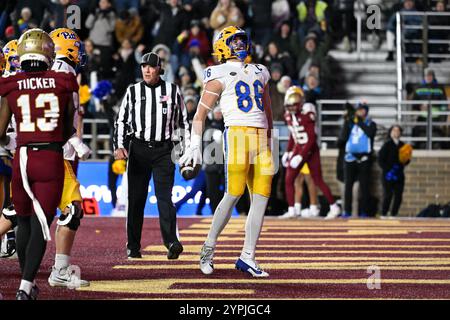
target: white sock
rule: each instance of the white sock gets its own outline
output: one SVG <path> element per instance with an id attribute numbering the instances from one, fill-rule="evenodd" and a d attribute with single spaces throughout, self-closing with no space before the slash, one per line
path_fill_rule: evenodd
<path id="1" fill-rule="evenodd" d="M 311 204 L 310 206 L 310 210 L 313 211 L 318 211 L 318 206 L 317 205 Z"/>
<path id="2" fill-rule="evenodd" d="M 300 215 L 301 213 L 301 203 L 295 203 L 294 207 L 295 211 L 295 215 Z"/>
<path id="3" fill-rule="evenodd" d="M 264 220 L 264 216 L 268 201 L 268 198 L 258 194 L 253 194 L 252 199 L 253 200 L 251 204 L 245 227 L 245 237 L 243 249 L 241 254 L 241 258 L 254 260 L 256 247 L 260 234 Z"/>
<path id="4" fill-rule="evenodd" d="M 55 263 L 54 267 L 58 270 L 64 269 L 68 267 L 69 267 L 70 256 L 69 255 L 61 254 L 56 254 L 55 257 Z"/>
<path id="5" fill-rule="evenodd" d="M 30 295 L 31 290 L 33 286 L 33 282 L 32 282 L 25 280 L 22 279 L 20 285 L 19 290 L 23 290 L 26 294 Z"/>
<path id="6" fill-rule="evenodd" d="M 230 195 L 226 193 L 217 207 L 214 214 L 209 233 L 205 242 L 205 245 L 214 248 L 216 244 L 217 239 L 231 217 L 233 208 L 239 199 L 239 197 L 235 197 Z"/>

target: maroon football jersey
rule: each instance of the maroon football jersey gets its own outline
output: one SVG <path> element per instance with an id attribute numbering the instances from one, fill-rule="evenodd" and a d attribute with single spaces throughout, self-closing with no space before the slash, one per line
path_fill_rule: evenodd
<path id="1" fill-rule="evenodd" d="M 290 136 L 288 146 L 288 151 L 292 151 L 296 154 L 300 154 L 304 158 L 306 155 L 316 143 L 315 122 L 315 117 L 314 113 L 310 112 L 306 114 L 300 113 L 302 112 L 292 113 L 286 111 L 284 115 L 286 123 L 288 127 L 290 132 Z"/>
<path id="2" fill-rule="evenodd" d="M 73 92 L 78 92 L 78 84 L 74 75 L 70 73 L 50 71 L 45 71 L 41 72 L 23 72 L 4 78 L 0 78 L 0 97 L 6 98 L 16 121 L 17 139 L 17 147 L 31 143 L 48 142 L 58 142 L 65 143 L 63 126 L 64 122 L 65 109 L 73 98 Z"/>

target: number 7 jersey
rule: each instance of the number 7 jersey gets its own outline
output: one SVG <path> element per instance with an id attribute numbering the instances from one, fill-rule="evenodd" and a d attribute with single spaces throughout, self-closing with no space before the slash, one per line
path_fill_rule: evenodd
<path id="1" fill-rule="evenodd" d="M 212 80 L 218 80 L 222 85 L 223 89 L 218 103 L 224 118 L 225 127 L 238 126 L 262 128 L 268 128 L 268 123 L 264 109 L 263 100 L 264 87 L 265 87 L 270 78 L 270 74 L 265 66 L 258 64 L 245 64 L 241 62 L 233 61 L 229 61 L 219 65 L 209 67 L 204 70 L 204 84 Z"/>
<path id="2" fill-rule="evenodd" d="M 63 125 L 64 121 L 65 109 L 73 98 L 73 92 L 78 92 L 78 85 L 74 75 L 66 72 L 45 71 L 41 72 L 22 72 L 6 77 L 0 79 L 0 95 L 2 99 L 6 99 L 16 121 L 17 139 L 17 146 L 19 147 L 26 144 L 44 142 L 59 142 L 64 143 Z"/>

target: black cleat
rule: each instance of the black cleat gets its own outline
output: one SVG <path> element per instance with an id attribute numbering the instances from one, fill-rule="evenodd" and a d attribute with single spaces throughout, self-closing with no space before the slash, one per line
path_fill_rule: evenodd
<path id="1" fill-rule="evenodd" d="M 127 250 L 128 254 L 128 259 L 138 259 L 142 258 L 142 256 L 140 252 L 141 251 L 135 251 Z"/>
<path id="2" fill-rule="evenodd" d="M 37 297 L 40 291 L 38 287 L 36 286 L 38 285 L 33 285 L 32 289 L 31 290 L 30 295 L 29 295 L 31 300 L 37 300 Z"/>
<path id="3" fill-rule="evenodd" d="M 32 300 L 32 299 L 26 292 L 22 290 L 18 290 L 16 294 L 16 300 Z"/>
<path id="4" fill-rule="evenodd" d="M 183 252 L 183 247 L 180 242 L 174 242 L 169 245 L 169 247 L 167 257 L 169 259 L 178 259 L 179 255 Z"/>

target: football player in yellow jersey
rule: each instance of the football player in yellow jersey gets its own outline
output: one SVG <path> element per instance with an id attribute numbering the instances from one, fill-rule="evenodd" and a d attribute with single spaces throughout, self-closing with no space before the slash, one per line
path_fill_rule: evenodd
<path id="1" fill-rule="evenodd" d="M 88 281 L 79 279 L 77 275 L 72 272 L 70 262 L 71 252 L 80 221 L 83 216 L 82 199 L 79 188 L 80 184 L 72 168 L 71 161 L 75 160 L 75 155 L 84 160 L 90 155 L 91 151 L 82 141 L 76 130 L 79 126 L 80 112 L 79 95 L 75 92 L 73 98 L 76 111 L 74 117 L 73 129 L 74 133 L 67 143 L 63 146 L 64 152 L 64 186 L 59 209 L 61 213 L 57 223 L 57 227 L 55 235 L 56 243 L 56 247 L 55 262 L 48 280 L 50 285 L 56 287 L 90 286 Z M 76 68 L 84 64 L 84 54 L 82 42 L 78 36 L 73 30 L 66 28 L 57 28 L 49 34 L 55 45 L 55 50 L 56 58 L 51 70 L 76 74 Z"/>
<path id="2" fill-rule="evenodd" d="M 201 144 L 205 118 L 217 102 L 223 114 L 226 129 L 224 133 L 225 161 L 225 194 L 215 212 L 209 233 L 200 253 L 200 269 L 205 274 L 211 274 L 213 270 L 213 256 L 218 237 L 230 219 L 232 210 L 247 186 L 251 197 L 251 205 L 245 227 L 245 239 L 241 256 L 236 262 L 236 268 L 255 277 L 267 277 L 268 273 L 258 266 L 255 260 L 255 252 L 271 190 L 271 184 L 274 171 L 274 164 L 270 147 L 270 136 L 273 125 L 268 83 L 270 76 L 267 68 L 262 65 L 244 63 L 250 52 L 251 45 L 249 37 L 244 30 L 231 26 L 223 29 L 216 37 L 213 45 L 214 53 L 220 64 L 205 69 L 202 95 L 193 122 L 190 145 L 180 159 L 180 165 L 186 165 L 193 162 L 194 166 L 202 161 Z"/>
<path id="3" fill-rule="evenodd" d="M 15 139 L 11 138 L 8 146 L 0 146 L 0 224 L 0 258 L 7 258 L 12 256 L 16 253 L 15 233 L 14 229 L 17 224 L 17 222 L 14 210 L 1 210 L 4 207 L 8 207 L 8 203 L 6 203 L 10 188 L 9 189 L 12 170 L 12 157 L 11 152 L 15 147 Z M 0 47 L 0 76 L 9 74 L 11 63 L 7 63 L 9 58 L 14 58 L 17 53 L 17 40 L 9 41 L 9 46 L 3 47 L 10 54 L 6 56 L 3 51 Z"/>

